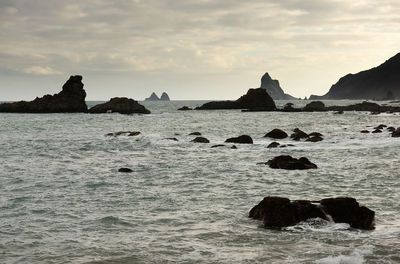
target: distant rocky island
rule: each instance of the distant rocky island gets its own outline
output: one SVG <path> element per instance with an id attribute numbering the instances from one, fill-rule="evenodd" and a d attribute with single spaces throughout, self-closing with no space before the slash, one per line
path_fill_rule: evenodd
<path id="1" fill-rule="evenodd" d="M 40 98 L 37 98 L 32 101 L 23 101 L 0 104 L 0 112 L 17 113 L 76 113 L 80 112 L 89 113 L 111 113 L 115 112 L 123 114 L 131 114 L 135 113 L 148 114 L 151 112 L 136 101 L 125 97 L 119 98 L 113 98 L 108 102 L 94 106 L 88 110 L 85 100 L 86 96 L 86 91 L 83 89 L 84 85 L 82 82 L 82 76 L 78 75 L 70 76 L 69 80 L 64 84 L 60 93 L 52 95 L 46 95 Z"/>
<path id="2" fill-rule="evenodd" d="M 353 99 L 351 100 L 360 99 L 383 100 L 391 100 L 400 98 L 400 53 L 399 53 L 382 64 L 374 68 L 360 72 L 356 74 L 349 74 L 339 79 L 339 81 L 331 87 L 328 93 L 322 96 L 311 95 L 309 99 L 311 100 L 322 99 Z"/>
<path id="3" fill-rule="evenodd" d="M 154 92 L 149 96 L 151 97 L 145 98 L 145 101 L 170 101 L 170 99 L 167 93 L 165 92 L 162 93 L 161 97 L 158 97 L 156 93 Z"/>
<path id="4" fill-rule="evenodd" d="M 298 99 L 286 93 L 285 93 L 282 88 L 281 88 L 278 80 L 275 80 L 271 78 L 268 72 L 267 72 L 262 76 L 261 80 L 261 84 L 260 88 L 261 88 L 265 89 L 272 98 L 272 99 L 277 100 L 289 100 Z"/>

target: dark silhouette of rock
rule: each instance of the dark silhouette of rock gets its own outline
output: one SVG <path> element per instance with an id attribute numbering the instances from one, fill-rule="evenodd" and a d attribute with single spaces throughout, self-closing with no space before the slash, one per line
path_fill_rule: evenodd
<path id="1" fill-rule="evenodd" d="M 83 88 L 84 84 L 82 82 L 82 76 L 78 75 L 74 76 L 70 76 L 69 80 L 64 84 L 60 93 L 52 95 L 46 95 L 40 98 L 37 98 L 32 101 L 22 101 L 10 103 L 6 103 L 0 104 L 0 112 L 27 113 L 62 113 L 83 112 L 87 112 L 87 106 L 85 102 L 86 93 Z"/>
<path id="2" fill-rule="evenodd" d="M 345 112 L 343 110 L 339 110 L 341 111 L 334 112 L 334 114 L 343 114 Z"/>
<path id="3" fill-rule="evenodd" d="M 273 80 L 270 76 L 268 72 L 262 76 L 261 80 L 261 84 L 260 88 L 266 89 L 267 93 L 275 100 L 289 100 L 298 99 L 288 94 L 285 94 L 282 88 L 281 88 L 278 80 Z"/>
<path id="4" fill-rule="evenodd" d="M 224 146 L 226 145 L 222 144 L 219 144 L 211 146 L 211 148 L 225 147 Z"/>
<path id="5" fill-rule="evenodd" d="M 265 135 L 263 136 L 266 137 L 277 139 L 283 139 L 289 136 L 288 135 L 288 134 L 282 130 L 278 129 L 274 129 L 272 130 Z"/>
<path id="6" fill-rule="evenodd" d="M 371 132 L 373 133 L 381 133 L 383 132 L 379 129 L 375 129 L 375 130 Z"/>
<path id="7" fill-rule="evenodd" d="M 121 168 L 117 171 L 125 173 L 129 173 L 133 172 L 133 170 L 129 168 Z"/>
<path id="8" fill-rule="evenodd" d="M 374 229 L 374 218 L 375 212 L 364 206 L 359 206 L 358 202 L 353 198 L 344 197 L 324 199 L 320 201 L 296 200 L 291 202 L 288 198 L 268 196 L 264 198 L 261 202 L 253 207 L 249 213 L 249 218 L 251 218 L 263 221 L 264 227 L 269 228 L 281 228 L 295 225 L 300 222 L 315 218 L 320 218 L 326 220 L 332 218 L 334 222 L 343 223 L 348 223 L 351 227 L 368 230 Z"/>
<path id="9" fill-rule="evenodd" d="M 310 162 L 307 158 L 303 157 L 302 157 L 298 159 L 292 157 L 288 155 L 283 155 L 275 157 L 274 158 L 263 164 L 269 165 L 269 167 L 276 169 L 296 170 L 315 169 L 318 167 L 315 164 Z"/>
<path id="10" fill-rule="evenodd" d="M 360 207 L 358 202 L 354 198 L 344 197 L 340 197 L 336 198 L 332 198 L 324 199 L 320 202 L 324 209 L 332 218 L 334 222 L 341 223 L 348 223 L 351 227 L 356 228 L 370 230 L 374 229 L 374 220 L 375 212 L 363 206 Z"/>
<path id="11" fill-rule="evenodd" d="M 149 96 L 151 97 L 145 98 L 145 101 L 159 101 L 160 99 L 154 92 Z"/>
<path id="12" fill-rule="evenodd" d="M 381 130 L 385 128 L 386 127 L 388 127 L 386 125 L 382 124 L 379 125 L 375 127 L 374 128 L 374 129 L 378 129 Z"/>
<path id="13" fill-rule="evenodd" d="M 399 127 L 394 131 L 392 133 L 392 137 L 400 137 L 400 127 Z"/>
<path id="14" fill-rule="evenodd" d="M 371 133 L 367 130 L 361 130 L 361 133 Z"/>
<path id="15" fill-rule="evenodd" d="M 282 111 L 287 112 L 291 112 L 298 111 L 300 110 L 293 107 L 294 104 L 292 103 L 287 103 L 282 110 Z"/>
<path id="16" fill-rule="evenodd" d="M 172 138 L 165 138 L 166 140 L 177 141 L 178 141 L 178 139 L 174 137 L 170 137 Z"/>
<path id="17" fill-rule="evenodd" d="M 295 132 L 291 134 L 290 138 L 292 138 L 294 140 L 299 141 L 301 139 L 305 139 L 309 137 L 309 135 L 303 131 L 297 128 L 296 127 L 293 131 Z"/>
<path id="18" fill-rule="evenodd" d="M 393 127 L 387 127 L 387 130 L 390 132 L 394 132 L 396 129 Z"/>
<path id="19" fill-rule="evenodd" d="M 202 136 L 201 135 L 201 133 L 199 132 L 193 132 L 188 135 Z"/>
<path id="20" fill-rule="evenodd" d="M 277 142 L 273 142 L 271 143 L 266 147 L 269 148 L 276 148 L 281 145 Z"/>
<path id="21" fill-rule="evenodd" d="M 165 92 L 163 92 L 160 98 L 161 101 L 170 101 L 170 99 L 167 93 Z"/>
<path id="22" fill-rule="evenodd" d="M 207 143 L 211 142 L 206 138 L 202 137 L 196 137 L 195 139 L 191 140 L 191 142 L 198 143 Z"/>
<path id="23" fill-rule="evenodd" d="M 238 148 L 234 145 L 232 145 L 231 149 L 236 149 Z"/>
<path id="24" fill-rule="evenodd" d="M 255 111 L 271 111 L 276 110 L 275 104 L 272 98 L 268 94 L 265 89 L 261 88 L 255 89 L 249 89 L 246 95 L 244 95 L 235 101 L 214 101 L 206 103 L 201 106 L 196 108 L 196 110 L 206 110 L 227 109 L 245 109 Z"/>
<path id="25" fill-rule="evenodd" d="M 319 101 L 313 101 L 309 103 L 303 108 L 303 111 L 309 111 L 307 112 L 318 111 L 324 111 L 326 110 L 325 105 L 323 102 Z"/>
<path id="26" fill-rule="evenodd" d="M 349 74 L 343 77 L 335 84 L 331 87 L 328 93 L 323 96 L 311 96 L 310 99 L 375 99 L 379 100 L 383 99 L 390 100 L 400 98 L 400 53 L 399 53 L 379 66 L 356 74 Z"/>
<path id="27" fill-rule="evenodd" d="M 114 112 L 122 114 L 131 114 L 135 113 L 148 114 L 150 113 L 150 111 L 136 101 L 132 99 L 129 99 L 125 97 L 117 97 L 113 98 L 109 101 L 105 103 L 94 106 L 87 111 L 90 113 L 95 113 L 93 114 L 104 113 L 114 113 Z"/>
<path id="28" fill-rule="evenodd" d="M 247 135 L 242 135 L 238 137 L 228 138 L 229 139 L 225 140 L 225 143 L 234 143 L 249 144 L 253 144 L 253 141 L 251 137 Z"/>
<path id="29" fill-rule="evenodd" d="M 193 109 L 188 107 L 188 106 L 184 106 L 180 108 L 177 110 L 184 111 L 192 110 Z"/>
<path id="30" fill-rule="evenodd" d="M 314 136 L 307 138 L 306 141 L 309 142 L 318 142 L 323 140 L 324 139 L 320 136 Z"/>
<path id="31" fill-rule="evenodd" d="M 122 135 L 131 136 L 136 136 L 142 133 L 138 131 L 117 131 L 119 132 L 114 132 L 108 133 L 104 136 L 118 136 Z"/>
<path id="32" fill-rule="evenodd" d="M 313 133 L 309 133 L 308 136 L 311 137 L 318 136 L 319 137 L 323 137 L 323 135 L 321 133 L 317 132 L 311 132 Z"/>

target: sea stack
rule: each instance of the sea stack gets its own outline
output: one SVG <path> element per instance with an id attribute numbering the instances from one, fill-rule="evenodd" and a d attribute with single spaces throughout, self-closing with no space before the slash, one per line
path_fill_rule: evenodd
<path id="1" fill-rule="evenodd" d="M 170 99 L 167 93 L 165 92 L 163 92 L 160 98 L 161 101 L 170 101 Z"/>
<path id="2" fill-rule="evenodd" d="M 22 101 L 10 103 L 6 103 L 0 104 L 0 112 L 27 113 L 62 113 L 83 112 L 87 112 L 87 106 L 85 101 L 86 93 L 83 88 L 84 84 L 82 82 L 82 76 L 78 75 L 70 76 L 70 77 L 66 83 L 62 86 L 62 90 L 60 93 L 52 95 L 46 95 L 40 98 L 37 98 L 32 101 Z"/>
<path id="3" fill-rule="evenodd" d="M 271 78 L 268 72 L 267 72 L 262 76 L 261 80 L 261 84 L 260 88 L 261 88 L 265 89 L 272 98 L 272 99 L 277 100 L 289 100 L 296 99 L 296 98 L 288 94 L 284 93 L 283 89 L 281 88 L 278 80 L 275 80 Z"/>
<path id="4" fill-rule="evenodd" d="M 90 113 L 96 114 L 103 113 L 110 113 L 131 114 L 137 113 L 140 114 L 150 114 L 150 111 L 136 101 L 132 99 L 124 97 L 114 97 L 116 98 L 111 98 L 108 102 L 94 106 L 87 111 Z"/>
<path id="5" fill-rule="evenodd" d="M 145 101 L 159 101 L 160 99 L 154 92 L 149 96 L 151 97 L 145 98 Z"/>

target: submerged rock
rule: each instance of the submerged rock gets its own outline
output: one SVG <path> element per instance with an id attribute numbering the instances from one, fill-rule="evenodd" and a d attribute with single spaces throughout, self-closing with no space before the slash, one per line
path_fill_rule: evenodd
<path id="1" fill-rule="evenodd" d="M 362 130 L 359 132 L 364 133 L 370 133 L 370 131 L 366 130 Z"/>
<path id="2" fill-rule="evenodd" d="M 320 136 L 316 135 L 317 136 L 313 136 L 306 139 L 307 142 L 318 142 L 323 140 L 324 139 Z"/>
<path id="3" fill-rule="evenodd" d="M 288 135 L 288 134 L 282 130 L 278 129 L 274 129 L 272 130 L 263 136 L 266 137 L 277 139 L 283 139 L 289 136 Z"/>
<path id="4" fill-rule="evenodd" d="M 394 131 L 392 133 L 392 137 L 400 137 L 400 127 L 399 127 Z"/>
<path id="5" fill-rule="evenodd" d="M 150 111 L 136 101 L 132 99 L 129 99 L 125 97 L 116 97 L 111 99 L 108 102 L 94 106 L 87 111 L 90 113 L 95 113 L 93 114 L 104 113 L 114 113 L 114 112 L 122 114 L 131 114 L 135 113 L 146 114 L 150 114 Z"/>
<path id="6" fill-rule="evenodd" d="M 188 135 L 192 135 L 201 136 L 201 133 L 199 132 L 193 132 Z"/>
<path id="7" fill-rule="evenodd" d="M 363 206 L 359 206 L 358 202 L 353 198 L 346 197 L 330 198 L 315 202 L 304 200 L 291 201 L 287 198 L 267 196 L 261 202 L 252 208 L 249 213 L 249 218 L 260 220 L 262 220 L 266 228 L 281 228 L 295 225 L 299 222 L 314 218 L 320 218 L 326 220 L 332 218 L 334 222 L 341 223 L 348 223 L 351 227 L 368 230 L 374 229 L 374 218 L 375 212 Z"/>
<path id="8" fill-rule="evenodd" d="M 274 142 L 270 143 L 267 147 L 268 148 L 276 148 L 281 145 L 279 144 L 281 143 L 276 142 Z"/>
<path id="9" fill-rule="evenodd" d="M 117 171 L 125 173 L 129 173 L 133 172 L 133 170 L 129 168 L 121 168 Z"/>
<path id="10" fill-rule="evenodd" d="M 283 155 L 275 157 L 274 158 L 263 164 L 269 165 L 270 168 L 276 169 L 297 170 L 313 169 L 317 169 L 317 165 L 314 165 L 316 164 L 310 162 L 307 158 L 303 157 L 302 157 L 298 159 L 292 157 L 288 155 Z"/>
<path id="11" fill-rule="evenodd" d="M 234 143 L 249 144 L 253 144 L 253 141 L 251 137 L 247 135 L 242 135 L 238 137 L 228 138 L 229 139 L 225 140 L 225 143 Z"/>
<path id="12" fill-rule="evenodd" d="M 191 142 L 198 143 L 207 143 L 211 142 L 206 138 L 202 137 L 196 137 L 195 139 L 191 140 Z"/>
<path id="13" fill-rule="evenodd" d="M 82 82 L 82 76 L 78 75 L 74 76 L 70 76 L 69 80 L 64 84 L 60 93 L 52 95 L 46 95 L 40 98 L 37 98 L 32 101 L 22 101 L 10 103 L 6 103 L 0 104 L 0 112 L 27 113 L 62 113 L 83 112 L 87 112 L 87 106 L 85 101 L 86 93 L 83 88 L 84 84 Z"/>

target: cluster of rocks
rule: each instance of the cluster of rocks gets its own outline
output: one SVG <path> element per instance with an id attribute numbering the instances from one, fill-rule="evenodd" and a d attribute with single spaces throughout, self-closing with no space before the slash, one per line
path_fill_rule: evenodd
<path id="1" fill-rule="evenodd" d="M 371 133 L 382 133 L 384 128 L 390 133 L 392 137 L 400 137 L 400 127 L 396 128 L 392 126 L 387 127 L 389 126 L 382 124 L 379 125 L 373 128 L 374 129 Z M 364 129 L 359 132 L 366 134 L 364 133 L 369 133 L 371 132 L 369 130 Z"/>
<path id="2" fill-rule="evenodd" d="M 170 101 L 170 99 L 167 93 L 165 92 L 162 93 L 161 97 L 158 97 L 156 93 L 153 92 L 150 96 L 151 97 L 145 98 L 145 101 Z"/>
<path id="3" fill-rule="evenodd" d="M 275 169 L 296 170 L 317 169 L 317 165 L 311 162 L 306 158 L 302 157 L 298 159 L 292 157 L 288 155 L 280 155 L 264 163 L 257 163 L 260 164 L 269 165 L 269 167 Z"/>
<path id="4" fill-rule="evenodd" d="M 117 132 L 113 132 L 105 134 L 105 136 L 114 136 L 114 137 L 123 135 L 128 136 L 136 136 L 142 133 L 138 131 L 119 131 Z"/>
<path id="5" fill-rule="evenodd" d="M 290 136 L 292 140 L 298 141 L 304 139 L 308 142 L 318 142 L 323 140 L 323 136 L 321 133 L 317 132 L 313 132 L 308 134 L 298 128 L 295 128 Z M 264 137 L 266 137 L 274 139 L 284 139 L 288 137 L 289 137 L 289 135 L 284 131 L 280 129 L 274 129 L 264 135 Z M 281 147 L 285 147 L 289 145 L 281 145 L 277 142 L 272 142 L 268 147 L 268 148 L 272 148 L 280 146 Z"/>
<path id="6" fill-rule="evenodd" d="M 263 221 L 264 227 L 269 228 L 281 228 L 295 225 L 303 221 L 314 218 L 320 218 L 326 220 L 332 220 L 337 223 L 347 223 L 353 228 L 369 230 L 374 229 L 374 220 L 375 212 L 364 206 L 360 206 L 356 199 L 348 197 L 329 198 L 318 201 L 299 200 L 291 201 L 287 198 L 279 197 L 273 197 L 269 196 L 264 198 L 261 202 L 252 208 L 249 213 L 249 218 L 251 218 Z"/>

